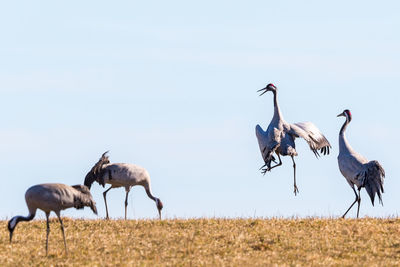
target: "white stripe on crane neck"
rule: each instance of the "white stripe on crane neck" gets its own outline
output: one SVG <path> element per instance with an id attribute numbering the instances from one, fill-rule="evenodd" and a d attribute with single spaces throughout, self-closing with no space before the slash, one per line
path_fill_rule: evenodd
<path id="1" fill-rule="evenodd" d="M 350 116 L 349 118 L 348 112 L 344 112 L 345 116 L 347 121 L 350 121 Z"/>

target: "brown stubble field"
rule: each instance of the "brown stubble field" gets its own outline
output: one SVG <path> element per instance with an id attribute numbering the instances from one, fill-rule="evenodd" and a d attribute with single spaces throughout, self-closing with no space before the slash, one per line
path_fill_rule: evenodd
<path id="1" fill-rule="evenodd" d="M 20 223 L 14 233 L 13 243 L 9 244 L 9 236 L 6 226 L 6 221 L 0 221 L 1 228 L 0 243 L 0 266 L 34 266 L 38 265 L 69 266 L 159 266 L 163 265 L 170 266 L 255 266 L 276 265 L 283 266 L 308 265 L 321 266 L 333 265 L 396 266 L 400 265 L 400 220 L 396 218 L 384 219 L 363 218 L 358 220 L 352 219 L 321 219 L 317 218 L 299 219 L 235 219 L 141 220 L 85 220 L 64 218 L 68 250 L 68 255 L 65 255 L 61 231 L 57 220 L 52 219 L 49 243 L 49 255 L 45 257 L 45 221 L 41 220 Z"/>

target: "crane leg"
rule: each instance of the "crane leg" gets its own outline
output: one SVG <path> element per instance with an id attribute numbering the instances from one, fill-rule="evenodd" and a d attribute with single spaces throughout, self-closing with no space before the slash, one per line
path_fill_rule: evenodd
<path id="1" fill-rule="evenodd" d="M 273 167 L 263 168 L 268 164 L 263 165 L 260 169 L 261 170 L 262 168 L 262 173 L 264 176 L 267 171 L 271 171 L 274 168 L 282 165 L 282 163 L 279 153 L 276 153 L 277 157 L 278 155 L 279 162 L 280 163 L 278 163 L 274 166 Z"/>
<path id="2" fill-rule="evenodd" d="M 356 196 L 356 199 L 355 200 L 343 215 L 342 218 L 345 218 L 345 216 L 348 212 L 358 200 L 359 198 L 359 197 L 356 192 L 354 188 L 354 185 L 352 188 Z"/>
<path id="3" fill-rule="evenodd" d="M 126 191 L 125 206 L 125 221 L 127 218 L 127 213 L 128 199 L 129 190 Z"/>
<path id="4" fill-rule="evenodd" d="M 360 192 L 361 188 L 359 188 L 358 191 L 358 205 L 357 214 L 357 218 L 359 218 L 360 203 L 361 201 L 361 193 Z"/>
<path id="5" fill-rule="evenodd" d="M 59 220 L 61 226 L 61 230 L 63 235 L 64 245 L 66 254 L 68 254 L 67 249 L 66 241 L 65 237 L 64 226 L 59 212 L 56 212 L 56 214 Z"/>
<path id="6" fill-rule="evenodd" d="M 50 231 L 49 220 L 49 218 L 50 212 L 46 212 L 46 223 L 47 227 L 46 232 L 46 257 L 48 254 L 48 239 Z"/>
<path id="7" fill-rule="evenodd" d="M 291 156 L 293 164 L 294 172 L 294 193 L 296 196 L 298 192 L 299 194 L 299 191 L 296 184 L 296 164 L 294 160 L 294 158 L 295 157 Z"/>
<path id="8" fill-rule="evenodd" d="M 107 192 L 113 187 L 111 186 L 110 188 L 103 192 L 103 197 L 105 202 L 106 212 L 106 219 L 109 219 L 108 209 L 107 205 L 106 196 Z"/>

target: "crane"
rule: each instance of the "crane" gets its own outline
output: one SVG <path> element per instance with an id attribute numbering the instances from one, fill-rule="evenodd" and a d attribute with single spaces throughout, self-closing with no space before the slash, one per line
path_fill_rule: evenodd
<path id="1" fill-rule="evenodd" d="M 358 219 L 361 200 L 360 190 L 364 187 L 366 190 L 371 200 L 373 207 L 376 193 L 377 194 L 380 202 L 383 206 L 382 198 L 382 194 L 384 191 L 383 187 L 385 172 L 383 168 L 378 161 L 375 160 L 369 161 L 364 157 L 355 151 L 353 149 L 348 142 L 345 135 L 345 131 L 352 118 L 351 112 L 347 109 L 336 117 L 344 116 L 346 120 L 340 130 L 339 137 L 339 148 L 338 163 L 340 171 L 347 181 L 354 192 L 356 197 L 355 201 L 351 205 L 343 215 L 343 219 L 356 202 L 358 202 L 357 217 Z M 358 190 L 358 195 L 355 189 L 355 185 Z"/>
<path id="2" fill-rule="evenodd" d="M 260 125 L 256 125 L 256 135 L 261 153 L 265 164 L 260 169 L 265 176 L 266 171 L 270 171 L 274 168 L 283 165 L 280 156 L 290 156 L 293 162 L 294 176 L 294 194 L 298 194 L 298 189 L 296 183 L 296 164 L 293 157 L 298 155 L 295 149 L 295 138 L 300 137 L 304 139 L 308 144 L 310 148 L 317 158 L 320 156 L 319 152 L 325 155 L 329 154 L 331 146 L 326 138 L 314 124 L 310 122 L 306 122 L 290 124 L 285 121 L 280 110 L 277 99 L 277 87 L 270 82 L 266 87 L 259 90 L 256 92 L 261 92 L 260 96 L 271 90 L 274 97 L 274 115 L 266 131 L 263 130 Z M 274 152 L 279 160 L 278 164 L 274 155 Z M 271 167 L 272 161 L 276 164 Z"/>
<path id="3" fill-rule="evenodd" d="M 18 223 L 22 221 L 31 221 L 35 216 L 37 209 L 43 210 L 46 215 L 47 232 L 46 233 L 46 256 L 48 253 L 48 239 L 50 231 L 49 220 L 50 211 L 56 213 L 60 223 L 64 241 L 65 252 L 67 253 L 67 247 L 66 243 L 63 223 L 59 211 L 73 207 L 77 209 L 82 209 L 86 206 L 91 208 L 94 213 L 97 214 L 96 204 L 93 200 L 89 189 L 83 185 L 75 185 L 71 186 L 63 184 L 51 183 L 46 183 L 32 186 L 26 191 L 25 196 L 26 203 L 29 211 L 29 216 L 15 216 L 8 221 L 8 228 L 10 235 L 10 244 L 12 241 L 13 233 Z"/>
<path id="4" fill-rule="evenodd" d="M 149 198 L 155 201 L 160 220 L 161 220 L 161 211 L 163 208 L 163 204 L 159 198 L 153 196 L 151 189 L 149 173 L 144 168 L 134 164 L 122 163 L 110 163 L 109 158 L 107 155 L 108 151 L 102 154 L 99 160 L 92 168 L 85 177 L 84 184 L 90 189 L 94 181 L 95 181 L 104 187 L 106 183 L 111 185 L 103 194 L 106 210 L 106 219 L 109 219 L 109 217 L 106 196 L 107 192 L 113 188 L 124 187 L 126 192 L 125 203 L 125 221 L 127 218 L 128 194 L 133 186 L 138 185 L 143 186 Z"/>

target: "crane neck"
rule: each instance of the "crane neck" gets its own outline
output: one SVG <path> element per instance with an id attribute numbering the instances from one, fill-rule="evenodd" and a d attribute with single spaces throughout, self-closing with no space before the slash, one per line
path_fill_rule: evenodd
<path id="1" fill-rule="evenodd" d="M 153 199 L 151 200 L 156 201 L 157 198 L 152 195 L 154 194 L 152 194 L 150 186 L 146 186 L 145 189 L 146 193 L 150 199 Z"/>
<path id="2" fill-rule="evenodd" d="M 30 221 L 35 217 L 35 213 L 31 213 L 27 216 L 14 216 L 10 221 L 10 226 L 13 228 L 15 228 L 18 223 L 22 221 Z"/>
<path id="3" fill-rule="evenodd" d="M 24 221 L 31 221 L 35 216 L 35 212 L 29 212 L 31 213 L 27 216 L 14 216 L 8 223 L 8 228 L 10 236 L 10 242 L 12 241 L 13 233 L 15 228 L 19 222 Z"/>
<path id="4" fill-rule="evenodd" d="M 347 127 L 350 122 L 347 116 L 346 115 L 346 119 L 340 130 L 339 134 L 344 136 L 345 134 L 345 130 L 346 132 Z"/>
<path id="5" fill-rule="evenodd" d="M 351 122 L 349 120 L 346 116 L 346 120 L 342 126 L 339 133 L 339 150 L 342 151 L 352 151 L 352 149 L 348 142 L 346 137 L 345 132 L 349 123 Z"/>
<path id="6" fill-rule="evenodd" d="M 277 92 L 276 91 L 272 91 L 273 93 L 274 110 L 274 115 L 273 119 L 277 119 L 282 118 L 282 116 L 278 102 Z"/>

